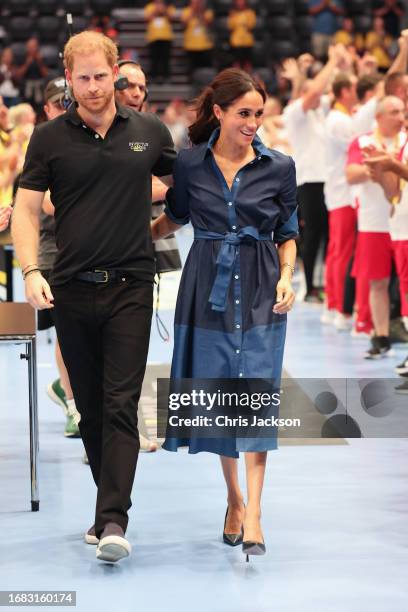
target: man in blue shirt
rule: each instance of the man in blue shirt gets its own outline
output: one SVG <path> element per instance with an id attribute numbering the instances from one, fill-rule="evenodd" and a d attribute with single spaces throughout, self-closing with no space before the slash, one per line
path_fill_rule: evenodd
<path id="1" fill-rule="evenodd" d="M 339 19 L 344 13 L 342 0 L 309 0 L 309 14 L 313 16 L 314 20 L 312 38 L 312 44 L 313 54 L 319 59 L 326 59 L 328 48 L 332 41 L 332 36 L 339 28 Z"/>

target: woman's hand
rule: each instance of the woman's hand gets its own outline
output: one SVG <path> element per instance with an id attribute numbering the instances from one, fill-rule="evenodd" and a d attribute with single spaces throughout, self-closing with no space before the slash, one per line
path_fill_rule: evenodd
<path id="1" fill-rule="evenodd" d="M 284 314 L 288 312 L 292 307 L 295 300 L 295 294 L 292 287 L 291 281 L 288 278 L 282 277 L 277 284 L 276 293 L 277 293 L 276 302 L 273 308 L 273 312 L 276 314 Z"/>

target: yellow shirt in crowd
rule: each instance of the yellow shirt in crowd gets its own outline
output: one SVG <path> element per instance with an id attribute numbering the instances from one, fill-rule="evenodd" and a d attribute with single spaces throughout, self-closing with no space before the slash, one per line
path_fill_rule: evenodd
<path id="1" fill-rule="evenodd" d="M 174 16 L 176 10 L 174 6 L 168 4 L 165 15 L 157 16 L 150 20 L 147 25 L 146 34 L 146 38 L 148 43 L 154 42 L 159 40 L 170 41 L 173 39 L 173 32 L 170 19 Z M 144 9 L 144 14 L 146 19 L 153 15 L 155 11 L 155 2 L 149 2 Z"/>
<path id="2" fill-rule="evenodd" d="M 246 10 L 238 11 L 232 10 L 229 15 L 228 20 L 228 28 L 231 30 L 230 43 L 232 47 L 252 47 L 254 44 L 254 38 L 251 30 L 253 30 L 256 24 L 256 13 L 251 9 L 244 9 Z"/>
<path id="3" fill-rule="evenodd" d="M 213 11 L 209 9 L 204 12 L 205 22 L 202 22 L 196 15 L 192 14 L 192 10 L 189 6 L 182 10 L 181 19 L 185 25 L 184 40 L 184 49 L 187 51 L 205 51 L 213 48 L 213 42 L 209 34 L 208 28 L 206 24 L 210 23 L 214 17 Z"/>
<path id="4" fill-rule="evenodd" d="M 359 33 L 353 35 L 348 32 L 344 30 L 340 30 L 335 33 L 333 40 L 334 44 L 342 44 L 346 46 L 353 45 L 357 51 L 364 51 L 364 36 Z"/>
<path id="5" fill-rule="evenodd" d="M 391 65 L 391 59 L 389 53 L 385 50 L 389 48 L 393 41 L 392 37 L 388 35 L 381 37 L 376 32 L 372 31 L 366 35 L 366 49 L 376 58 L 378 63 L 378 67 L 384 69 L 388 69 Z"/>

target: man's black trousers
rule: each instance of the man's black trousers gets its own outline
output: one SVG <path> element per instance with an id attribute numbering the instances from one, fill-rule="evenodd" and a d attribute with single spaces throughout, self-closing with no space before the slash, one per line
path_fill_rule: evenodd
<path id="1" fill-rule="evenodd" d="M 126 531 L 128 520 L 127 512 L 131 505 L 130 497 L 134 479 L 139 449 L 139 437 L 137 423 L 137 410 L 147 359 L 152 311 L 152 283 L 129 278 L 124 275 L 106 284 L 96 284 L 75 280 L 58 287 L 53 287 L 55 323 L 64 361 L 67 368 L 77 408 L 81 416 L 79 427 L 94 480 L 98 488 L 95 521 L 96 534 L 98 538 L 107 522 L 116 522 Z"/>
<path id="2" fill-rule="evenodd" d="M 303 235 L 302 256 L 304 267 L 307 289 L 307 293 L 311 293 L 314 287 L 313 282 L 313 278 L 316 259 L 322 241 L 325 249 L 327 244 L 328 234 L 328 215 L 325 203 L 323 183 L 304 183 L 298 187 L 298 199 L 300 207 L 300 212 L 303 223 Z"/>

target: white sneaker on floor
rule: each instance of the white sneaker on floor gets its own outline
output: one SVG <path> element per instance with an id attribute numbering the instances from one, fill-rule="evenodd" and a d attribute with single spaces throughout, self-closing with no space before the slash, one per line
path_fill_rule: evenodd
<path id="1" fill-rule="evenodd" d="M 336 311 L 332 309 L 328 309 L 325 307 L 322 314 L 321 313 L 320 322 L 323 324 L 333 324 L 335 319 Z"/>
<path id="2" fill-rule="evenodd" d="M 335 328 L 339 331 L 346 331 L 350 330 L 352 323 L 352 317 L 344 315 L 343 313 L 337 312 L 335 316 L 334 323 Z"/>
<path id="3" fill-rule="evenodd" d="M 92 545 L 98 545 L 99 541 L 99 540 L 96 535 L 95 530 L 95 525 L 91 525 L 93 526 L 84 534 L 84 540 L 87 544 Z"/>
<path id="4" fill-rule="evenodd" d="M 103 532 L 99 541 L 96 551 L 96 555 L 97 559 L 108 562 L 115 563 L 123 558 L 128 557 L 131 552 L 131 545 L 124 536 L 123 530 L 117 525 L 113 523 L 108 523 Z"/>

